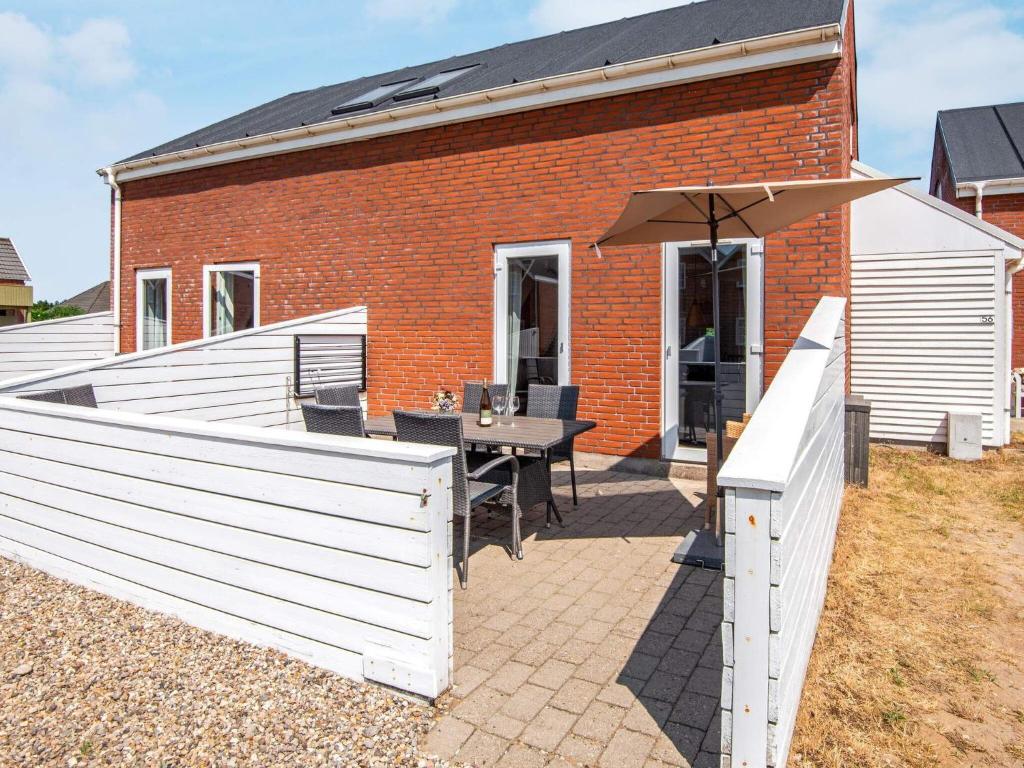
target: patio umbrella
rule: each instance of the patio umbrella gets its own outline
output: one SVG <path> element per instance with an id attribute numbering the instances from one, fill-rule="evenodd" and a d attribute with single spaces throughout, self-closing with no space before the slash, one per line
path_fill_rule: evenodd
<path id="1" fill-rule="evenodd" d="M 714 395 L 717 467 L 722 467 L 723 454 L 720 328 L 719 263 L 718 244 L 720 239 L 762 237 L 785 228 L 801 220 L 851 201 L 914 180 L 907 178 L 890 179 L 830 179 L 780 182 L 764 182 L 716 186 L 667 188 L 633 192 L 618 221 L 593 245 L 600 256 L 600 247 L 686 241 L 710 241 L 714 370 Z"/>

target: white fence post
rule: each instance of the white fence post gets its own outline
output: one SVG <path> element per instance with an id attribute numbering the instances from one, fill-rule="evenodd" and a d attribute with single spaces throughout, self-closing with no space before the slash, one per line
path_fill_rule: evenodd
<path id="1" fill-rule="evenodd" d="M 720 472 L 718 482 L 726 493 L 722 717 L 722 765 L 734 768 L 780 768 L 785 765 L 806 669 L 824 597 L 843 490 L 845 371 L 845 300 L 826 297 L 819 303 Z"/>
<path id="2" fill-rule="evenodd" d="M 769 635 L 769 606 L 771 547 L 770 529 L 772 492 L 728 487 L 726 491 L 726 542 L 725 605 L 723 643 L 726 652 L 723 691 L 723 754 L 733 756 L 733 765 L 753 766 L 765 764 L 768 737 Z"/>

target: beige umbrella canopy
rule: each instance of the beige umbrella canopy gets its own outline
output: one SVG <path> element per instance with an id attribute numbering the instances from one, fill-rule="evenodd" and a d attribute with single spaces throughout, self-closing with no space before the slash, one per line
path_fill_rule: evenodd
<path id="1" fill-rule="evenodd" d="M 760 237 L 785 228 L 803 219 L 873 193 L 908 182 L 914 179 L 833 179 L 745 184 L 701 187 L 676 187 L 634 192 L 618 220 L 596 243 L 599 247 L 606 246 L 714 239 L 712 229 L 717 223 L 717 236 L 722 239 Z"/>
<path id="2" fill-rule="evenodd" d="M 762 237 L 804 219 L 854 200 L 914 180 L 907 178 L 891 179 L 830 179 L 657 189 L 632 193 L 625 209 L 614 224 L 594 245 L 600 255 L 600 247 L 671 242 L 710 241 L 714 343 L 714 390 L 717 466 L 722 467 L 722 395 L 720 379 L 719 288 L 719 263 L 717 246 L 720 239 Z M 706 518 L 706 528 L 710 526 L 710 519 Z M 704 562 L 703 556 L 694 560 Z"/>

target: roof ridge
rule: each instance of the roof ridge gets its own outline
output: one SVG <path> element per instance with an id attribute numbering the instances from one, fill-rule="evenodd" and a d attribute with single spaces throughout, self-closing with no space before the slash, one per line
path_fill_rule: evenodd
<path id="1" fill-rule="evenodd" d="M 937 115 L 950 114 L 959 112 L 978 111 L 991 109 L 996 110 L 1000 108 L 1019 106 L 1024 105 L 1024 101 L 1017 101 L 1013 102 L 1008 102 L 997 104 L 978 105 L 938 110 Z"/>

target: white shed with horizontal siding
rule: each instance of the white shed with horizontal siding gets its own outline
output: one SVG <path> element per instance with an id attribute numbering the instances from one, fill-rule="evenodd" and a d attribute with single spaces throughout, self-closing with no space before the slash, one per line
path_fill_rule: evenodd
<path id="1" fill-rule="evenodd" d="M 985 446 L 1001 446 L 1010 442 L 1010 407 L 1009 376 L 1012 327 L 1011 274 L 1022 267 L 1023 240 L 907 184 L 852 202 L 851 263 L 851 364 L 852 392 L 871 401 L 871 435 L 873 439 L 920 443 L 946 443 L 948 413 L 952 410 L 971 410 L 981 414 Z M 860 163 L 854 163 L 854 177 L 881 177 L 886 175 Z"/>

